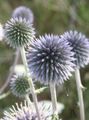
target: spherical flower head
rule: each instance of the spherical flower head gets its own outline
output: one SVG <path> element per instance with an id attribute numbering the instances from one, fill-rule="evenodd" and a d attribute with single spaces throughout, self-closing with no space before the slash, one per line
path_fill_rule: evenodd
<path id="1" fill-rule="evenodd" d="M 45 84 L 49 84 L 51 82 L 58 84 L 59 82 L 60 84 L 64 82 L 64 80 L 68 79 L 71 74 L 71 71 L 73 71 L 73 67 L 74 65 L 72 61 L 75 59 L 71 56 L 75 55 L 71 51 L 72 48 L 67 44 L 69 43 L 65 41 L 58 36 L 56 35 L 54 35 L 50 34 L 52 35 L 48 35 L 40 36 L 39 38 L 32 42 L 31 43 L 27 52 L 26 55 L 27 60 L 30 73 L 33 79 L 34 78 L 36 79 L 34 80 L 38 80 L 42 83 Z"/>
<path id="2" fill-rule="evenodd" d="M 23 105 L 22 102 L 19 106 L 16 102 L 16 106 L 11 106 L 13 107 L 8 110 L 10 111 L 4 111 L 4 115 L 3 120 L 38 120 L 37 113 L 36 113 L 34 105 L 32 103 L 32 106 L 28 106 L 26 102 L 26 100 Z M 42 104 L 39 103 L 38 106 L 39 104 L 39 111 L 41 116 L 41 120 L 51 120 L 51 116 L 52 110 L 50 112 L 50 106 L 46 106 L 44 103 Z"/>
<path id="3" fill-rule="evenodd" d="M 18 97 L 25 97 L 26 95 L 27 93 L 28 95 L 29 89 L 28 77 L 27 76 L 23 74 L 24 75 L 18 75 L 14 74 L 11 79 L 10 82 L 10 87 L 11 91 L 13 94 L 14 95 Z"/>
<path id="4" fill-rule="evenodd" d="M 18 17 L 16 18 L 22 17 L 24 20 L 24 18 L 31 23 L 33 23 L 34 19 L 34 16 L 32 10 L 24 6 L 19 6 L 21 7 L 18 7 L 13 11 L 12 16 L 14 18 Z"/>
<path id="5" fill-rule="evenodd" d="M 76 54 L 74 54 L 74 58 L 77 59 L 75 61 L 76 67 L 81 68 L 79 67 L 83 67 L 89 63 L 89 43 L 87 38 L 86 37 L 86 36 L 79 32 L 75 31 L 67 31 L 69 32 L 65 32 L 61 37 L 62 37 L 69 42 L 70 46 L 74 49 L 71 50 Z"/>
<path id="6" fill-rule="evenodd" d="M 17 18 L 11 18 L 5 25 L 4 29 L 5 39 L 7 43 L 8 44 L 12 47 L 15 48 L 20 47 L 24 46 L 23 47 L 27 46 L 30 42 L 30 41 L 34 39 L 35 35 L 34 29 L 30 23 L 26 19 L 22 19 L 21 17 Z"/>

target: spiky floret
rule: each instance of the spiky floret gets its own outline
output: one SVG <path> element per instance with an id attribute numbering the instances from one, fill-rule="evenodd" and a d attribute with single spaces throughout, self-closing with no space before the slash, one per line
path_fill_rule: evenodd
<path id="1" fill-rule="evenodd" d="M 4 115 L 3 120 L 38 120 L 36 111 L 35 110 L 34 104 L 31 105 L 33 106 L 28 106 L 26 102 L 26 100 L 23 105 L 22 102 L 19 106 L 17 102 L 16 105 L 17 106 L 12 106 L 8 111 L 4 111 Z M 39 109 L 41 116 L 41 120 L 51 120 L 52 110 L 51 111 L 50 106 L 46 106 L 44 103 L 42 104 L 39 103 Z"/>
<path id="2" fill-rule="evenodd" d="M 69 32 L 65 32 L 61 37 L 63 37 L 63 39 L 67 40 L 72 48 L 73 48 L 72 50 L 75 54 L 74 53 L 74 58 L 76 58 L 75 63 L 78 68 L 83 67 L 89 63 L 89 42 L 85 35 L 80 32 L 74 31 L 67 31 Z"/>
<path id="3" fill-rule="evenodd" d="M 14 18 L 18 17 L 16 18 L 22 17 L 24 20 L 24 18 L 31 23 L 33 23 L 34 19 L 34 16 L 32 10 L 24 6 L 20 6 L 18 7 L 13 11 L 12 16 Z"/>
<path id="4" fill-rule="evenodd" d="M 32 42 L 31 43 L 27 52 L 26 55 L 27 60 L 30 73 L 33 79 L 34 78 L 36 79 L 34 80 L 39 80 L 41 83 L 48 84 L 51 82 L 55 82 L 56 84 L 61 83 L 62 83 L 71 75 L 71 71 L 73 71 L 73 67 L 74 65 L 72 61 L 75 59 L 71 56 L 75 55 L 71 51 L 72 48 L 67 44 L 69 43 L 65 41 L 58 36 L 56 35 L 49 35 L 45 34 L 47 35 L 41 36 L 39 38 Z"/>
<path id="5" fill-rule="evenodd" d="M 15 48 L 24 46 L 25 47 L 27 45 L 29 45 L 30 41 L 34 39 L 35 35 L 34 29 L 30 23 L 24 18 L 23 20 L 20 16 L 19 18 L 11 18 L 5 25 L 4 29 L 5 37 L 7 39 L 5 39 L 7 43 L 8 44 L 12 47 Z"/>
<path id="6" fill-rule="evenodd" d="M 27 76 L 23 74 L 24 75 L 18 75 L 14 74 L 11 79 L 10 83 L 10 87 L 11 91 L 15 96 L 20 97 L 25 97 L 26 95 L 27 93 L 28 95 L 29 89 L 28 77 Z"/>

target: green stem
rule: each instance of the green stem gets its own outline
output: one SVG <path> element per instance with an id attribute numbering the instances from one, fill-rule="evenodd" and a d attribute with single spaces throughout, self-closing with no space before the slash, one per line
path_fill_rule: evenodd
<path id="1" fill-rule="evenodd" d="M 32 81 L 32 79 L 28 79 L 29 85 L 30 86 L 33 99 L 36 110 L 38 116 L 38 120 L 41 120 L 39 111 L 38 106 L 37 95 L 36 97 L 34 85 Z M 24 64 L 27 75 L 28 77 L 28 67 L 26 58 L 25 53 L 24 47 L 21 47 L 20 50 L 22 58 L 23 64 Z"/>
<path id="2" fill-rule="evenodd" d="M 55 83 L 50 83 L 50 89 L 52 102 L 53 109 L 53 113 L 54 115 L 57 114 L 55 115 L 59 114 L 57 112 L 57 101 L 56 90 Z"/>
<path id="3" fill-rule="evenodd" d="M 31 106 L 32 104 L 31 99 L 30 101 L 28 93 L 25 97 L 26 100 L 28 104 L 28 106 Z"/>
<path id="4" fill-rule="evenodd" d="M 81 120 L 85 120 L 85 115 L 84 106 L 83 95 L 82 86 L 81 88 L 82 85 L 80 76 L 80 72 L 78 68 L 76 68 L 75 73 L 75 75 L 77 87 L 78 96 L 79 100 L 80 112 L 80 116 Z"/>

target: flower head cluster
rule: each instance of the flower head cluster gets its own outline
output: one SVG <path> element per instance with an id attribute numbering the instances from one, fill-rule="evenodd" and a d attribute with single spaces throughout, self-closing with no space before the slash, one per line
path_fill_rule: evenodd
<path id="1" fill-rule="evenodd" d="M 58 83 L 62 83 L 71 75 L 71 71 L 73 71 L 73 67 L 74 65 L 72 61 L 74 60 L 73 55 L 74 55 L 72 51 L 71 53 L 72 48 L 68 45 L 68 42 L 56 35 L 47 35 L 47 34 L 43 36 L 38 37 L 40 38 L 33 41 L 32 41 L 27 52 L 26 56 L 30 73 L 33 78 L 35 78 L 35 80 L 39 80 L 41 83 L 48 84 L 51 82 L 58 84 Z"/>
<path id="2" fill-rule="evenodd" d="M 28 23 L 33 23 L 34 19 L 33 12 L 31 11 L 32 10 L 24 6 L 19 6 L 21 7 L 18 7 L 13 11 L 12 16 L 13 18 L 17 18 L 22 17 L 24 20 L 24 18 L 28 21 L 30 22 Z"/>
<path id="3" fill-rule="evenodd" d="M 12 47 L 15 48 L 24 46 L 24 47 L 28 45 L 30 42 L 30 41 L 34 39 L 35 35 L 34 29 L 30 23 L 29 24 L 29 20 L 28 22 L 24 17 L 24 19 L 21 17 L 17 18 L 12 18 L 5 24 L 4 31 L 5 35 L 5 39 L 7 43 L 8 44 Z"/>
<path id="4" fill-rule="evenodd" d="M 70 32 L 65 32 L 61 37 L 69 42 L 70 46 L 74 49 L 71 50 L 76 54 L 74 54 L 74 58 L 76 58 L 75 62 L 76 66 L 80 68 L 81 67 L 83 67 L 89 63 L 89 42 L 85 35 L 82 34 L 82 33 L 75 31 L 68 31 Z"/>
<path id="5" fill-rule="evenodd" d="M 32 103 L 32 106 L 28 106 L 26 102 L 26 100 L 23 105 L 21 102 L 20 107 L 16 102 L 16 106 L 11 106 L 13 107 L 8 110 L 9 111 L 4 111 L 4 115 L 3 120 L 38 120 L 37 113 L 36 113 L 34 105 Z M 51 111 L 50 106 L 46 106 L 44 103 L 42 104 L 39 103 L 39 111 L 41 115 L 41 120 L 51 120 L 52 110 Z"/>

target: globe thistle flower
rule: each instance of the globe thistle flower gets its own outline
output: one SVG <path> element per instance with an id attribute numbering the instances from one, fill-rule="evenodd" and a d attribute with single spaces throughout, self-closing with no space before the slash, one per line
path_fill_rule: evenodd
<path id="1" fill-rule="evenodd" d="M 75 54 L 74 53 L 74 58 L 76 58 L 75 63 L 78 68 L 83 67 L 89 63 L 89 43 L 87 38 L 86 37 L 86 36 L 79 32 L 75 31 L 67 31 L 69 32 L 65 32 L 61 37 L 63 37 L 66 41 L 67 39 L 70 45 L 73 49 L 72 50 Z"/>
<path id="2" fill-rule="evenodd" d="M 27 76 L 23 74 L 24 75 L 18 75 L 14 74 L 11 79 L 10 82 L 10 87 L 11 91 L 15 96 L 20 97 L 25 97 L 26 95 L 27 93 L 28 95 L 29 89 L 28 77 Z"/>
<path id="3" fill-rule="evenodd" d="M 5 24 L 4 31 L 5 35 L 5 39 L 7 43 L 8 44 L 12 47 L 15 48 L 20 47 L 24 46 L 23 47 L 27 46 L 30 42 L 30 41 L 34 39 L 35 35 L 34 29 L 30 23 L 24 18 L 23 20 L 20 16 L 19 18 L 12 18 Z"/>
<path id="4" fill-rule="evenodd" d="M 41 83 L 48 84 L 51 82 L 55 83 L 56 84 L 60 83 L 60 84 L 64 82 L 64 80 L 69 79 L 67 78 L 71 75 L 71 71 L 73 71 L 73 67 L 74 65 L 72 61 L 75 59 L 71 56 L 75 55 L 71 51 L 72 48 L 67 44 L 69 43 L 63 40 L 65 39 L 61 39 L 59 36 L 55 35 L 50 34 L 52 35 L 47 35 L 41 36 L 30 44 L 29 49 L 27 51 L 26 56 L 30 73 L 33 79 L 34 78 L 36 79 L 34 80 L 39 80 Z"/>
<path id="5" fill-rule="evenodd" d="M 30 22 L 28 23 L 33 23 L 34 19 L 34 16 L 32 10 L 24 6 L 19 6 L 21 7 L 18 7 L 13 11 L 12 16 L 14 18 L 18 17 L 16 18 L 22 17 L 24 20 L 24 18 L 28 21 Z"/>
<path id="6" fill-rule="evenodd" d="M 26 100 L 23 105 L 22 102 L 19 106 L 17 102 L 16 105 L 17 106 L 11 106 L 13 107 L 8 110 L 9 111 L 4 111 L 4 115 L 3 120 L 38 120 L 36 111 L 35 110 L 34 104 L 31 105 L 33 106 L 28 106 L 26 102 Z M 51 120 L 51 117 L 52 113 L 50 107 L 51 106 L 46 106 L 44 103 L 42 104 L 39 103 L 39 111 L 41 115 L 41 120 Z"/>

